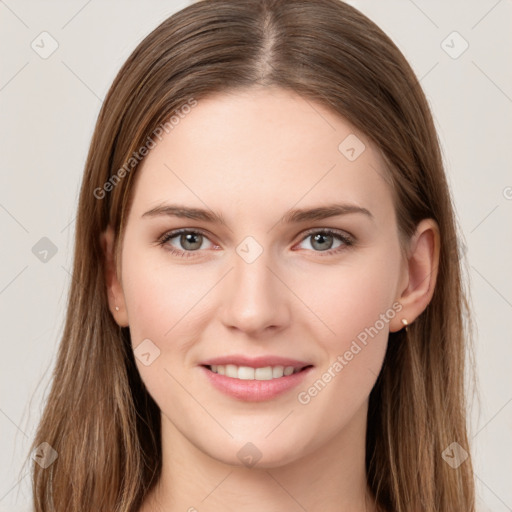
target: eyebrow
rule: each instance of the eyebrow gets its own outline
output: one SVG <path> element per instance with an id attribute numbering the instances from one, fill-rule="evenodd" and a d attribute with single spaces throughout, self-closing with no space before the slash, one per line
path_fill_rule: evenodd
<path id="1" fill-rule="evenodd" d="M 298 223 L 307 221 L 322 220 L 332 217 L 350 214 L 362 214 L 373 220 L 373 215 L 368 209 L 352 204 L 333 203 L 328 205 L 305 209 L 293 209 L 286 212 L 279 222 L 284 223 Z M 228 226 L 223 216 L 207 209 L 187 207 L 183 205 L 162 204 L 144 213 L 141 217 L 171 216 L 190 219 L 218 224 Z"/>

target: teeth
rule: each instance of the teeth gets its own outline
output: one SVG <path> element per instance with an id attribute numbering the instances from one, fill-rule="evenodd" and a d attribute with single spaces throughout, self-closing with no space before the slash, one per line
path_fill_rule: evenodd
<path id="1" fill-rule="evenodd" d="M 211 371 L 228 377 L 235 378 L 242 380 L 270 380 L 283 377 L 284 376 L 288 376 L 301 370 L 302 369 L 296 369 L 292 366 L 270 366 L 258 368 L 255 368 L 243 366 L 238 366 L 231 364 L 225 365 L 214 365 L 210 366 Z"/>
<path id="2" fill-rule="evenodd" d="M 272 377 L 274 378 L 278 378 L 284 375 L 284 367 L 282 366 L 276 366 L 272 368 Z"/>

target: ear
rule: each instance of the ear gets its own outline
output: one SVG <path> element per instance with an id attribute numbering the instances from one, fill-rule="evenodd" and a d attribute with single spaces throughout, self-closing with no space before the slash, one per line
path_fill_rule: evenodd
<path id="1" fill-rule="evenodd" d="M 433 295 L 438 272 L 440 245 L 440 238 L 438 224 L 432 219 L 424 219 L 418 225 L 415 233 L 411 239 L 407 259 L 404 270 L 404 277 L 400 295 L 396 300 L 401 303 L 403 308 L 390 323 L 390 332 L 400 331 L 404 326 L 401 320 L 405 319 L 409 325 L 426 309 Z"/>
<path id="2" fill-rule="evenodd" d="M 120 327 L 128 327 L 128 320 L 123 290 L 120 280 L 117 274 L 116 265 L 114 254 L 114 241 L 115 237 L 114 229 L 109 225 L 105 231 L 100 234 L 100 243 L 103 251 L 105 275 L 105 280 L 107 288 L 107 293 L 109 304 L 109 308 L 115 320 Z"/>

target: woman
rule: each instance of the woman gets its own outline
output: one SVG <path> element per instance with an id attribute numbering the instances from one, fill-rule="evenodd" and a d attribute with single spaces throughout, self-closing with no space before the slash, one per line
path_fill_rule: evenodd
<path id="1" fill-rule="evenodd" d="M 359 11 L 337 0 L 214 0 L 195 3 L 166 20 L 141 42 L 118 74 L 103 104 L 89 151 L 78 208 L 74 269 L 66 322 L 51 392 L 34 443 L 44 461 L 34 465 L 33 482 L 36 511 L 280 510 L 465 512 L 474 510 L 473 477 L 466 430 L 464 394 L 464 308 L 454 218 L 435 129 L 425 96 L 408 63 L 390 39 Z"/>

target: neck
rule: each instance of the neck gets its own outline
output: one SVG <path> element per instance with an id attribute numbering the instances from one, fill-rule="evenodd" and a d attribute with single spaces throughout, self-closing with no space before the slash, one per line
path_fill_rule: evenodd
<path id="1" fill-rule="evenodd" d="M 166 417 L 162 415 L 162 472 L 158 483 L 146 499 L 140 512 L 202 512 L 217 511 L 258 512 L 262 510 L 292 510 L 314 512 L 374 512 L 377 508 L 367 489 L 365 465 L 365 447 L 367 404 L 365 404 L 348 425 L 327 443 L 284 465 L 268 467 L 257 464 L 251 468 L 231 465 L 213 458 L 190 442 Z"/>

